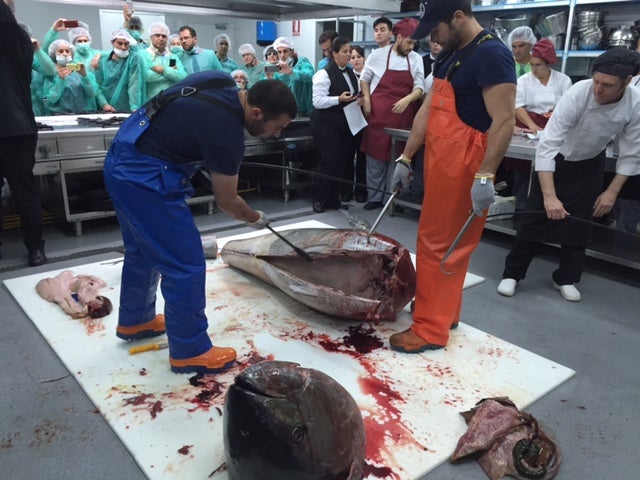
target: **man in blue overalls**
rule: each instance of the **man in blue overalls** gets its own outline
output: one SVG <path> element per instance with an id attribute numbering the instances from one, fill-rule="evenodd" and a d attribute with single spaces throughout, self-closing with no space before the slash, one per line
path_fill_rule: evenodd
<path id="1" fill-rule="evenodd" d="M 210 71 L 195 74 L 160 93 L 139 110 L 133 113 L 121 127 L 110 148 L 105 161 L 104 176 L 121 227 L 125 248 L 117 336 L 128 341 L 168 333 L 171 369 L 175 372 L 219 372 L 231 366 L 237 357 L 234 349 L 213 346 L 207 331 L 208 324 L 205 312 L 205 260 L 200 235 L 186 200 L 193 192 L 189 178 L 201 168 L 207 168 L 212 173 L 212 187 L 218 208 L 255 229 L 263 228 L 269 223 L 264 213 L 253 209 L 237 194 L 238 171 L 244 155 L 244 129 L 255 136 L 277 136 L 297 114 L 295 98 L 283 82 L 268 80 L 259 82 L 249 91 L 238 91 L 232 78 L 224 72 Z M 165 305 L 164 315 L 155 312 L 157 286 L 160 278 Z"/>

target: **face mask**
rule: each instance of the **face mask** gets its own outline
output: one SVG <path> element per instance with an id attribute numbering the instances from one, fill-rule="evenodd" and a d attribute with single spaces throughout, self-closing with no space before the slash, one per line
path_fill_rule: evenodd
<path id="1" fill-rule="evenodd" d="M 79 53 L 84 55 L 85 54 L 89 53 L 90 47 L 90 43 L 78 43 L 80 44 L 76 44 L 76 51 Z"/>
<path id="2" fill-rule="evenodd" d="M 243 88 L 244 90 L 244 84 L 240 82 L 236 82 L 236 84 L 237 88 L 242 90 Z"/>
<path id="3" fill-rule="evenodd" d="M 292 67 L 293 66 L 294 58 L 290 56 L 286 61 L 286 62 L 289 67 Z"/>
<path id="4" fill-rule="evenodd" d="M 137 41 L 139 41 L 141 38 L 141 34 L 139 31 L 135 30 L 128 30 L 131 36 Z"/>
<path id="5" fill-rule="evenodd" d="M 57 64 L 64 67 L 68 63 L 72 62 L 72 56 L 58 55 L 56 55 L 56 60 Z"/>
<path id="6" fill-rule="evenodd" d="M 178 53 L 183 51 L 183 48 L 180 46 L 174 45 L 170 47 L 170 51 L 174 54 L 178 54 Z"/>
<path id="7" fill-rule="evenodd" d="M 129 50 L 123 50 L 114 48 L 113 52 L 116 53 L 114 54 L 120 58 L 125 58 L 129 56 Z"/>

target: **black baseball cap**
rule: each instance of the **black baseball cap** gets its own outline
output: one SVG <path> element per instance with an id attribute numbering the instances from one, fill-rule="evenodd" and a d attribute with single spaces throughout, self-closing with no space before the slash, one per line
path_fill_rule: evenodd
<path id="1" fill-rule="evenodd" d="M 470 4 L 470 0 L 422 0 L 420 4 L 420 24 L 410 38 L 415 40 L 419 40 L 428 36 L 438 23 L 442 21 L 449 22 L 457 10 L 461 10 L 465 6 Z"/>

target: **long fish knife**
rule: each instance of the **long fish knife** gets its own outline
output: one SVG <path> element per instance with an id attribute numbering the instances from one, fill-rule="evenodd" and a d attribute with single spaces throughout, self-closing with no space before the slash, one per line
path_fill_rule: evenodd
<path id="1" fill-rule="evenodd" d="M 476 216 L 477 216 L 472 208 L 465 223 L 459 232 L 454 239 L 451 245 L 441 260 L 440 264 L 440 268 L 442 272 L 448 275 L 451 275 L 455 272 L 449 272 L 444 269 L 444 265 L 449 257 L 455 249 L 462 238 L 470 226 Z M 496 191 L 500 191 L 507 187 L 507 184 L 504 180 L 495 184 L 494 189 Z"/>
<path id="2" fill-rule="evenodd" d="M 399 189 L 396 189 L 389 198 L 385 204 L 382 210 L 371 227 L 368 233 L 370 236 L 374 232 L 380 222 L 385 214 L 388 210 L 399 192 Z"/>
<path id="3" fill-rule="evenodd" d="M 472 209 L 468 217 L 463 226 L 454 239 L 452 243 L 447 251 L 441 260 L 440 264 L 440 268 L 442 272 L 448 275 L 451 275 L 455 272 L 450 272 L 444 269 L 444 265 L 449 257 L 456 248 L 458 244 L 472 223 L 475 217 L 478 217 Z"/>
<path id="4" fill-rule="evenodd" d="M 313 261 L 313 258 L 306 252 L 302 248 L 298 247 L 293 244 L 281 234 L 273 229 L 268 223 L 265 227 L 268 229 L 274 234 L 281 240 L 293 249 L 296 253 L 298 255 L 308 261 Z"/>

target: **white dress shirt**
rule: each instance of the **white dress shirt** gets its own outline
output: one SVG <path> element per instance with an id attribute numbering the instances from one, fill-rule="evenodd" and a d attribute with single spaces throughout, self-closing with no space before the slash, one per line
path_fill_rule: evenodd
<path id="1" fill-rule="evenodd" d="M 329 91 L 331 83 L 328 73 L 325 69 L 321 69 L 314 74 L 312 80 L 312 102 L 315 109 L 324 109 L 339 105 L 339 96 L 329 96 Z M 355 93 L 348 75 L 346 69 L 341 69 L 345 78 L 351 94 Z"/>
<path id="2" fill-rule="evenodd" d="M 367 58 L 361 75 L 360 80 L 370 84 L 370 92 L 373 93 L 386 69 L 387 59 L 389 53 L 389 49 L 393 49 L 391 45 L 374 50 Z M 422 56 L 412 50 L 408 56 L 412 75 L 414 82 L 413 91 L 417 88 L 424 89 L 424 66 Z M 389 60 L 389 69 L 396 71 L 403 71 L 408 69 L 407 61 L 407 57 L 398 55 L 395 51 L 392 51 Z"/>
<path id="3" fill-rule="evenodd" d="M 531 72 L 524 74 L 517 79 L 516 108 L 524 107 L 528 111 L 540 114 L 544 114 L 554 109 L 559 100 L 562 96 L 572 85 L 571 79 L 567 75 L 557 71 L 551 70 L 549 79 L 547 85 L 543 85 Z"/>
<path id="4" fill-rule="evenodd" d="M 625 175 L 640 175 L 640 88 L 626 88 L 622 98 L 616 103 L 605 105 L 596 103 L 593 93 L 593 81 L 589 79 L 578 82 L 565 93 L 558 103 L 546 127 L 542 132 L 541 140 L 536 151 L 535 164 L 535 171 L 555 171 L 555 156 L 559 153 L 563 155 L 567 161 L 579 161 L 592 158 L 602 151 L 613 137 L 618 137 L 619 155 L 616 165 L 616 172 Z"/>

